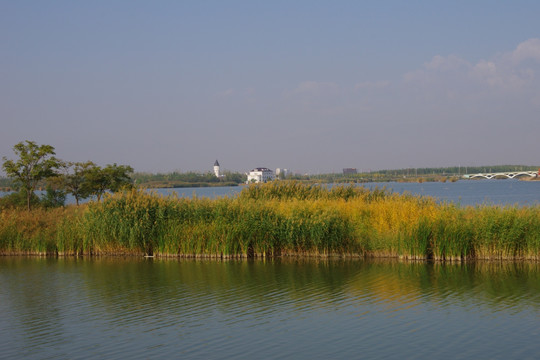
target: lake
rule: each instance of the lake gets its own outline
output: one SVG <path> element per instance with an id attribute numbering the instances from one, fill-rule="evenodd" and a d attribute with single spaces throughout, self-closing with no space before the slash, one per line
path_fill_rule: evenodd
<path id="1" fill-rule="evenodd" d="M 401 193 L 407 192 L 413 194 L 435 197 L 441 201 L 447 201 L 465 205 L 493 204 L 502 205 L 540 205 L 540 181 L 522 181 L 514 179 L 506 180 L 462 180 L 455 182 L 400 183 L 396 182 L 378 183 L 369 183 L 358 185 L 370 188 L 386 188 L 392 191 Z M 179 196 L 190 197 L 194 195 L 201 197 L 231 196 L 240 192 L 245 187 L 219 187 L 197 188 L 163 189 L 153 190 L 161 194 L 177 193 Z"/>
<path id="2" fill-rule="evenodd" d="M 525 359 L 537 358 L 540 348 L 540 266 L 536 263 L 508 263 L 482 262 L 462 264 L 361 260 L 278 259 L 271 261 L 223 261 L 167 260 L 135 258 L 46 258 L 0 257 L 0 358 L 52 359 L 125 358 L 271 359 L 292 358 L 378 358 Z"/>
<path id="3" fill-rule="evenodd" d="M 279 258 L 272 260 L 232 260 L 226 261 L 144 258 L 78 258 L 0 257 L 0 358 L 16 359 L 169 358 L 223 359 L 227 358 L 266 359 L 299 358 L 319 359 L 338 358 L 370 358 L 393 359 L 432 358 L 464 359 L 477 358 L 502 359 L 515 358 L 538 359 L 540 344 L 540 262 L 480 262 L 457 264 L 360 259 Z M 484 180 L 449 183 L 386 183 L 365 185 L 436 197 L 441 201 L 451 201 L 464 205 L 473 205 L 482 203 L 532 205 L 540 203 L 540 183 L 511 180 Z M 175 191 L 181 196 L 232 196 L 243 187 L 156 190 L 164 194 Z"/>
<path id="4" fill-rule="evenodd" d="M 514 179 L 504 180 L 461 180 L 454 183 L 450 182 L 402 183 L 394 182 L 358 184 L 370 188 L 383 188 L 400 193 L 406 192 L 418 195 L 431 196 L 443 201 L 453 202 L 462 205 L 494 204 L 499 205 L 516 205 L 524 206 L 540 204 L 540 181 L 522 181 Z M 223 196 L 232 196 L 241 192 L 244 186 L 235 187 L 205 187 L 162 189 L 148 190 L 164 195 L 175 193 L 181 197 L 190 197 L 195 196 L 213 198 Z M 68 195 L 66 203 L 71 204 L 75 203 L 74 197 Z M 0 197 L 7 193 L 0 192 Z"/>

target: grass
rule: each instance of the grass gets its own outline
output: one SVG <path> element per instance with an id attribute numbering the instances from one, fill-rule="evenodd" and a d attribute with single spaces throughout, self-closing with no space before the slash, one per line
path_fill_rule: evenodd
<path id="1" fill-rule="evenodd" d="M 263 185 L 250 185 L 235 197 L 218 199 L 165 197 L 139 190 L 110 195 L 100 202 L 91 202 L 78 208 L 71 206 L 65 209 L 24 211 L 20 210 L 3 210 L 0 214 L 0 254 L 112 255 L 140 255 L 206 257 L 266 257 L 292 255 L 311 256 L 350 256 L 395 257 L 410 259 L 431 259 L 445 261 L 461 261 L 475 259 L 523 259 L 538 260 L 540 253 L 540 207 L 493 206 L 459 207 L 452 204 L 440 204 L 431 198 L 397 194 L 381 189 L 369 190 L 361 187 L 345 186 L 329 187 L 291 182 L 275 182 Z"/>

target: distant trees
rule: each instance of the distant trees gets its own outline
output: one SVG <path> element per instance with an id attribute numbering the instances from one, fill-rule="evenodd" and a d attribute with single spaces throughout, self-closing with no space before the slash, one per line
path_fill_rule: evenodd
<path id="1" fill-rule="evenodd" d="M 54 147 L 47 145 L 37 145 L 33 140 L 17 143 L 13 148 L 15 153 L 18 157 L 17 161 L 4 158 L 3 168 L 7 176 L 13 179 L 20 189 L 18 196 L 13 196 L 5 203 L 16 204 L 23 195 L 26 199 L 26 205 L 29 211 L 32 205 L 40 203 L 35 194 L 38 184 L 47 184 L 46 191 L 42 198 L 41 205 L 46 207 L 63 206 L 66 193 L 73 194 L 77 205 L 82 200 L 95 195 L 99 202 L 106 191 L 117 191 L 132 186 L 131 174 L 133 173 L 133 168 L 126 165 L 109 164 L 102 168 L 90 161 L 84 162 L 65 162 L 55 157 Z"/>
<path id="2" fill-rule="evenodd" d="M 246 174 L 225 171 L 222 177 L 218 178 L 213 172 L 200 173 L 192 172 L 187 172 L 183 173 L 179 172 L 150 174 L 151 173 L 135 173 L 133 177 L 137 184 L 146 184 L 151 186 L 157 184 L 173 186 L 178 185 L 214 184 L 214 185 L 225 184 L 238 184 L 246 182 Z"/>
<path id="3" fill-rule="evenodd" d="M 230 172 L 226 171 L 224 174 L 223 180 L 225 181 L 232 182 L 239 184 L 244 183 L 246 182 L 247 178 L 246 174 L 244 174 L 236 172 Z"/>

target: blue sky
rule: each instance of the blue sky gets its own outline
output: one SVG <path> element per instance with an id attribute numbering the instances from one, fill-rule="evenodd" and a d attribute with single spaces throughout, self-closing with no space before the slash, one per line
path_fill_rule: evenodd
<path id="1" fill-rule="evenodd" d="M 210 171 L 216 158 L 224 168 L 239 172 L 260 166 L 288 168 L 301 173 L 336 172 L 347 166 L 363 170 L 458 165 L 539 164 L 537 153 L 540 129 L 540 2 L 534 1 L 179 1 L 0 1 L 0 156 L 12 157 L 12 145 L 26 139 L 55 146 L 58 157 L 72 161 L 92 160 L 100 164 L 117 163 L 132 165 L 137 171 Z"/>

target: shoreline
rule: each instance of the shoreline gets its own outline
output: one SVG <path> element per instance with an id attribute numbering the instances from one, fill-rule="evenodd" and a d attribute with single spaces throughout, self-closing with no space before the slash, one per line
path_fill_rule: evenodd
<path id="1" fill-rule="evenodd" d="M 454 263 L 498 262 L 509 263 L 528 262 L 533 263 L 540 262 L 540 255 L 536 256 L 501 257 L 493 256 L 474 258 L 442 258 L 412 257 L 399 255 L 353 254 L 315 254 L 293 253 L 278 255 L 257 254 L 250 256 L 242 254 L 234 255 L 206 254 L 160 254 L 148 255 L 144 253 L 111 253 L 89 254 L 59 253 L 21 252 L 15 252 L 11 253 L 0 253 L 0 258 L 20 257 L 37 258 L 84 258 L 88 259 L 105 258 L 120 258 L 174 260 L 203 260 L 226 261 L 233 260 L 246 261 L 250 260 L 254 261 L 265 260 L 290 259 L 315 260 L 386 260 L 410 262 L 439 263 Z"/>

